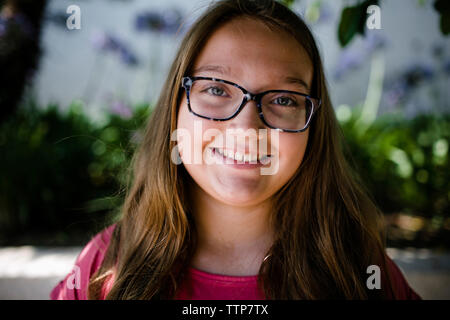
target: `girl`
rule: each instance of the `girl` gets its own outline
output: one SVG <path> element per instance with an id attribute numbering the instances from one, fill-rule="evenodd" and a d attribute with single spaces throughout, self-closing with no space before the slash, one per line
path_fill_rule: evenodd
<path id="1" fill-rule="evenodd" d="M 408 285 L 398 268 L 385 254 L 381 214 L 359 183 L 343 156 L 341 135 L 327 90 L 323 67 L 313 36 L 303 21 L 289 9 L 274 1 L 225 0 L 217 2 L 193 25 L 185 37 L 173 63 L 161 95 L 146 128 L 144 139 L 133 159 L 133 177 L 119 221 L 92 239 L 78 257 L 75 269 L 50 293 L 53 299 L 364 299 L 370 298 L 411 299 L 420 298 Z"/>

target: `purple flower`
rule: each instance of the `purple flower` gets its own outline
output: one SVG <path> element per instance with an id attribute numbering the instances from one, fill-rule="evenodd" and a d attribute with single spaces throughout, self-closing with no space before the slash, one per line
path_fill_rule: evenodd
<path id="1" fill-rule="evenodd" d="M 394 106 L 400 103 L 406 99 L 413 91 L 416 88 L 425 81 L 432 79 L 434 75 L 433 69 L 429 65 L 418 63 L 410 66 L 400 73 L 400 75 L 394 79 L 388 82 L 385 94 L 387 101 L 388 105 Z"/>
<path id="2" fill-rule="evenodd" d="M 120 59 L 124 64 L 129 65 L 137 65 L 138 63 L 137 57 L 130 51 L 125 48 L 121 47 L 122 48 L 119 48 L 120 55 Z"/>
<path id="3" fill-rule="evenodd" d="M 406 82 L 409 87 L 413 88 L 417 87 L 420 83 L 424 81 L 429 80 L 433 77 L 434 73 L 432 68 L 430 66 L 423 64 L 415 64 L 410 67 L 404 72 L 402 76 Z"/>
<path id="4" fill-rule="evenodd" d="M 384 48 L 386 45 L 386 38 L 384 37 L 374 30 L 369 31 L 371 32 L 367 32 L 364 43 L 364 47 L 367 52 L 372 52 L 378 49 Z"/>
<path id="5" fill-rule="evenodd" d="M 128 119 L 132 117 L 132 112 L 130 106 L 125 103 L 121 101 L 115 100 L 110 105 L 110 109 L 112 114 L 115 114 L 119 116 L 124 119 Z"/>
<path id="6" fill-rule="evenodd" d="M 384 48 L 386 44 L 385 38 L 373 31 L 368 33 L 364 40 L 362 49 L 351 47 L 347 48 L 342 51 L 340 56 L 338 60 L 338 64 L 334 72 L 334 78 L 337 80 L 341 79 L 343 76 L 352 70 L 356 69 L 366 61 L 374 51 Z"/>
<path id="7" fill-rule="evenodd" d="M 91 41 L 95 49 L 102 51 L 109 51 L 114 52 L 118 50 L 121 46 L 121 44 L 117 38 L 110 34 L 108 34 L 104 32 L 97 32 L 92 36 Z"/>
<path id="8" fill-rule="evenodd" d="M 450 59 L 448 59 L 448 60 L 444 62 L 444 66 L 443 68 L 444 72 L 448 75 L 450 75 Z"/>
<path id="9" fill-rule="evenodd" d="M 182 17 L 178 10 L 167 10 L 162 13 L 151 11 L 144 12 L 140 13 L 136 16 L 135 23 L 135 28 L 139 31 L 146 31 L 159 32 L 169 34 L 173 34 L 180 28 Z"/>
<path id="10" fill-rule="evenodd" d="M 109 52 L 115 54 L 117 54 L 119 58 L 124 64 L 128 65 L 133 66 L 138 64 L 138 60 L 136 56 L 126 45 L 126 44 L 116 37 L 110 34 L 103 32 L 96 32 L 91 38 L 91 43 L 95 49 L 105 53 Z"/>
<path id="11" fill-rule="evenodd" d="M 363 57 L 360 53 L 353 50 L 347 49 L 349 50 L 344 50 L 341 54 L 339 58 L 338 64 L 336 68 L 334 73 L 334 77 L 335 79 L 339 79 L 343 77 L 348 71 L 353 70 L 357 68 L 361 65 L 363 61 Z"/>
<path id="12" fill-rule="evenodd" d="M 407 86 L 406 82 L 400 79 L 392 84 L 385 94 L 387 101 L 388 105 L 393 106 L 397 105 L 406 95 L 408 92 L 409 87 Z"/>
<path id="13" fill-rule="evenodd" d="M 164 22 L 159 14 L 154 12 L 144 12 L 146 13 L 142 13 L 137 16 L 135 22 L 135 26 L 138 31 L 148 31 L 146 30 L 158 31 L 162 30 Z"/>

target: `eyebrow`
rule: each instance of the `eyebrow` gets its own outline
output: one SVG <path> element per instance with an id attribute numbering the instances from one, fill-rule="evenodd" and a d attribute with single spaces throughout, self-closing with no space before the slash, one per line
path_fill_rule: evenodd
<path id="1" fill-rule="evenodd" d="M 206 66 L 202 66 L 194 70 L 194 73 L 209 71 L 217 72 L 223 75 L 227 75 L 230 74 L 230 69 L 229 67 L 225 67 L 214 65 L 204 65 Z"/>
<path id="2" fill-rule="evenodd" d="M 228 75 L 231 73 L 229 67 L 225 67 L 216 65 L 205 65 L 200 67 L 199 67 L 194 70 L 194 74 L 200 72 L 216 72 L 221 74 L 222 75 Z M 288 76 L 284 78 L 285 82 L 290 83 L 298 84 L 305 88 L 306 90 L 310 89 L 307 83 L 302 79 L 298 77 L 290 76 Z"/>
<path id="3" fill-rule="evenodd" d="M 288 76 L 288 77 L 285 78 L 286 82 L 290 83 L 294 83 L 298 84 L 302 86 L 307 90 L 309 90 L 310 89 L 308 85 L 305 81 L 300 78 Z"/>

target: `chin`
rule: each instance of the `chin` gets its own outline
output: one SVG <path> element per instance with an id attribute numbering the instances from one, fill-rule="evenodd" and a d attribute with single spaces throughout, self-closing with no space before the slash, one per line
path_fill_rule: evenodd
<path id="1" fill-rule="evenodd" d="M 246 207 L 255 205 L 264 201 L 264 197 L 261 196 L 261 194 L 253 192 L 251 193 L 247 193 L 239 192 L 239 190 L 235 190 L 235 191 L 225 195 L 223 193 L 219 196 L 214 197 L 219 201 L 226 204 L 231 206 L 242 207 Z"/>

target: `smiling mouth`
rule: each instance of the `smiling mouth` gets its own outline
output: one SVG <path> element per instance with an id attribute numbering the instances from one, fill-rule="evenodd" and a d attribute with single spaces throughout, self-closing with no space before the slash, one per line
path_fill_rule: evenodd
<path id="1" fill-rule="evenodd" d="M 239 163 L 250 164 L 260 164 L 264 165 L 270 163 L 270 161 L 271 155 L 267 154 L 255 154 L 235 152 L 231 150 L 227 149 L 219 148 L 212 148 L 213 152 L 221 156 L 226 159 L 228 159 L 239 162 Z"/>

